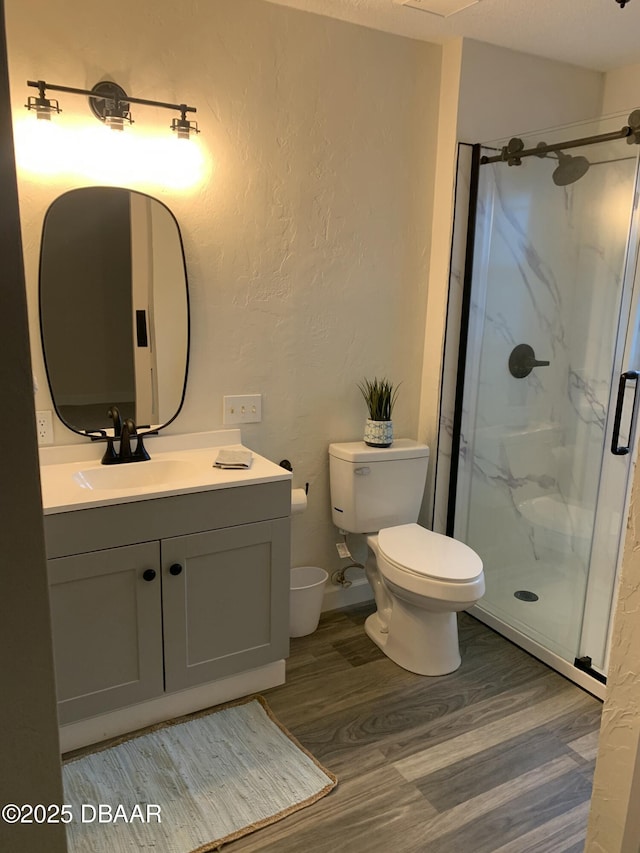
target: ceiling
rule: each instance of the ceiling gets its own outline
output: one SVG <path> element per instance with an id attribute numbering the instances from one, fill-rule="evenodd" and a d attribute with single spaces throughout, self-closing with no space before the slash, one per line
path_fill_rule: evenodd
<path id="1" fill-rule="evenodd" d="M 624 9 L 614 0 L 482 0 L 446 18 L 419 9 L 398 5 L 392 0 L 268 0 L 279 4 L 328 16 L 377 29 L 417 39 L 439 43 L 461 36 L 601 71 L 605 71 L 640 62 L 640 0 L 630 0 Z"/>

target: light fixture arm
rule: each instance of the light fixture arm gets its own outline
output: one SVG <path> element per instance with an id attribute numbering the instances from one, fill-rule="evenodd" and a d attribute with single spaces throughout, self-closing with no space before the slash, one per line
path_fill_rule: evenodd
<path id="1" fill-rule="evenodd" d="M 45 90 L 82 95 L 89 97 L 96 97 L 96 93 L 92 90 L 84 89 L 53 84 L 41 80 L 39 81 L 27 81 L 27 85 L 31 87 L 38 88 L 40 92 L 40 97 L 45 97 Z M 126 95 L 126 102 L 149 106 L 153 106 L 178 111 L 182 113 L 193 112 L 198 112 L 195 107 L 182 104 L 175 104 L 147 99 L 137 98 L 132 96 Z"/>
<path id="2" fill-rule="evenodd" d="M 129 111 L 131 104 L 156 107 L 178 111 L 181 119 L 174 118 L 170 126 L 179 139 L 189 139 L 191 135 L 200 133 L 197 122 L 187 120 L 187 113 L 196 113 L 196 108 L 183 103 L 177 104 L 130 96 L 117 84 L 112 81 L 100 81 L 91 90 L 48 83 L 43 80 L 28 80 L 26 85 L 38 89 L 39 97 L 29 97 L 26 106 L 30 110 L 35 110 L 38 118 L 50 118 L 52 112 L 61 113 L 57 100 L 46 98 L 47 90 L 80 95 L 88 97 L 91 110 L 96 117 L 112 129 L 121 131 L 126 123 L 132 124 L 133 120 Z"/>

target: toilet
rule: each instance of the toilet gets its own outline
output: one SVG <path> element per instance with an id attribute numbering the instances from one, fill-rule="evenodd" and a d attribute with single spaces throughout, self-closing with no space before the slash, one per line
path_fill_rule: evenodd
<path id="1" fill-rule="evenodd" d="M 405 669 L 421 675 L 436 676 L 454 672 L 460 665 L 456 612 L 469 608 L 483 596 L 485 588 L 482 560 L 470 547 L 449 537 L 428 530 L 416 524 L 423 496 L 429 458 L 429 447 L 409 439 L 396 439 L 389 448 L 373 448 L 362 442 L 332 443 L 329 448 L 331 501 L 333 522 L 343 533 L 366 534 L 368 549 L 365 571 L 373 591 L 377 610 L 365 622 L 365 632 L 390 659 Z"/>

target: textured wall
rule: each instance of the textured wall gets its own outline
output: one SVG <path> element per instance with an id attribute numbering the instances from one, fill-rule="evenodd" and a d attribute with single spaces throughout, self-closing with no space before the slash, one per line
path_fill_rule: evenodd
<path id="1" fill-rule="evenodd" d="M 459 139 L 469 143 L 525 134 L 542 129 L 597 118 L 601 113 L 603 89 L 605 78 L 602 73 L 573 65 L 511 50 L 471 39 L 464 39 L 460 92 Z"/>
<path id="2" fill-rule="evenodd" d="M 640 107 L 640 97 L 639 93 L 640 81 L 640 64 L 625 66 L 609 72 L 605 76 L 605 83 L 603 101 L 603 114 L 616 113 L 620 112 L 625 114 Z"/>
<path id="3" fill-rule="evenodd" d="M 329 441 L 359 439 L 366 411 L 355 384 L 366 375 L 385 374 L 402 385 L 395 417 L 397 435 L 417 436 L 434 175 L 440 48 L 255 0 L 111 2 L 107 14 L 84 0 L 10 0 L 8 6 L 9 51 L 14 118 L 23 119 L 28 79 L 44 78 L 59 84 L 90 88 L 98 79 L 113 78 L 133 96 L 195 104 L 209 176 L 197 189 L 177 191 L 130 176 L 123 184 L 156 195 L 173 210 L 182 228 L 190 280 L 193 346 L 185 408 L 170 430 L 182 432 L 220 428 L 223 394 L 262 392 L 264 423 L 244 428 L 248 445 L 276 461 L 286 456 L 295 464 L 294 485 L 310 482 L 309 510 L 294 523 L 294 562 L 337 567 L 329 509 L 326 450 Z M 71 174 L 35 179 L 23 172 L 20 189 L 35 368 L 41 383 L 36 408 L 49 408 L 37 327 L 36 295 L 38 251 L 42 218 L 50 202 L 66 188 L 102 181 Z M 82 98 L 61 96 L 60 126 L 95 124 Z M 164 132 L 171 114 L 138 107 L 133 133 Z M 55 440 L 63 444 L 76 439 L 60 426 Z"/>
<path id="4" fill-rule="evenodd" d="M 612 634 L 607 696 L 604 706 L 586 850 L 590 853 L 637 853 L 640 834 L 640 814 L 638 810 L 638 798 L 640 791 L 640 768 L 637 763 L 640 752 L 640 695 L 638 676 L 640 669 L 639 619 L 640 605 L 640 530 L 638 526 L 638 507 L 640 499 L 640 483 L 636 466 L 622 569 L 617 598 L 617 604 Z"/>

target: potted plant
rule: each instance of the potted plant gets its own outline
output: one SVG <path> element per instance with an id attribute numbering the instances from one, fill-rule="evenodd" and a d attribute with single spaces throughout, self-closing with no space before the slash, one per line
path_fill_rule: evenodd
<path id="1" fill-rule="evenodd" d="M 374 447 L 390 447 L 393 441 L 393 431 L 392 414 L 398 392 L 398 388 L 384 378 L 379 380 L 375 377 L 373 381 L 366 379 L 358 385 L 367 405 L 369 417 L 365 423 L 364 440 L 367 445 Z"/>

